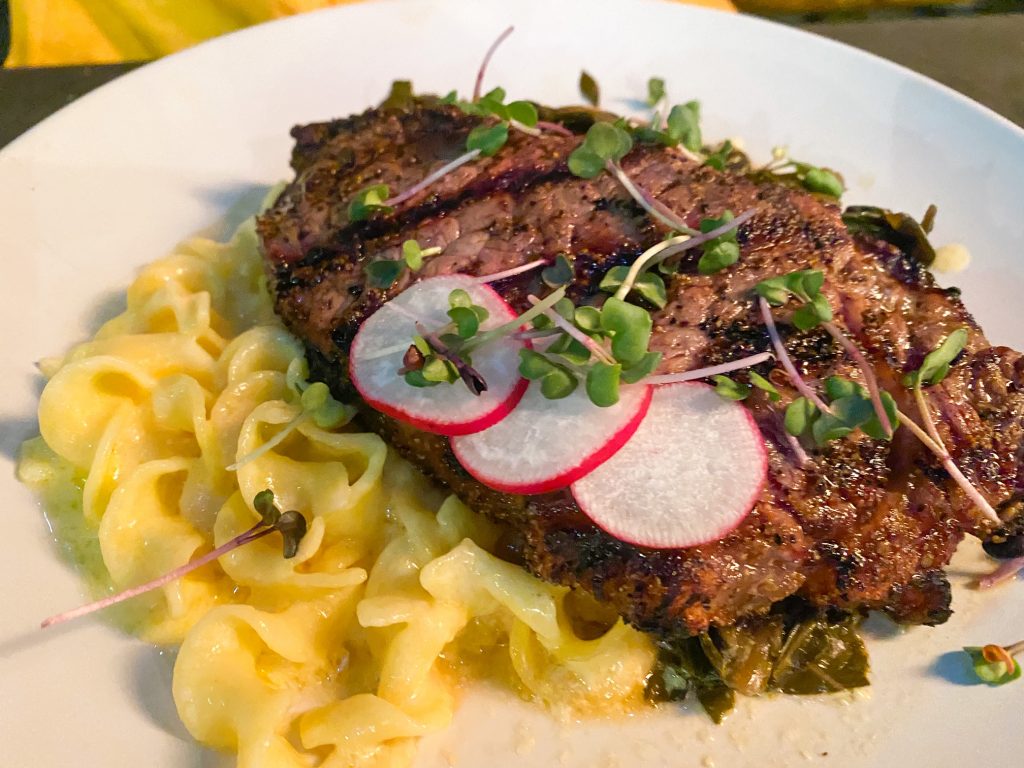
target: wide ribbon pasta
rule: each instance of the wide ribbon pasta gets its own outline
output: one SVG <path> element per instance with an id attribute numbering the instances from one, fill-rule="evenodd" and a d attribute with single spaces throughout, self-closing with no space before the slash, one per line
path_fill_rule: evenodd
<path id="1" fill-rule="evenodd" d="M 79 552 L 96 553 L 89 570 L 108 591 L 143 583 L 233 539 L 259 521 L 252 499 L 264 489 L 272 490 L 281 509 L 301 512 L 309 527 L 294 558 L 283 559 L 279 535 L 265 536 L 128 605 L 115 619 L 151 642 L 180 645 L 173 680 L 173 696 L 184 725 L 202 744 L 236 753 L 240 768 L 408 766 L 420 736 L 447 726 L 456 707 L 458 684 L 468 675 L 485 674 L 549 706 L 585 710 L 629 707 L 638 702 L 654 655 L 648 639 L 614 619 L 580 636 L 567 589 L 547 584 L 495 555 L 500 529 L 439 490 L 389 450 L 377 435 L 357 432 L 340 419 L 328 426 L 302 405 L 301 344 L 275 319 L 251 220 L 225 245 L 194 239 L 143 270 L 127 293 L 127 310 L 61 359 L 49 361 L 39 412 L 42 439 L 26 443 L 19 473 L 64 520 L 59 530 Z"/>

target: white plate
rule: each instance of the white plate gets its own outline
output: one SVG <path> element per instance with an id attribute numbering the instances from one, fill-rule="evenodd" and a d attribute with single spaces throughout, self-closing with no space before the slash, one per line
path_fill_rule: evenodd
<path id="1" fill-rule="evenodd" d="M 700 98 L 708 137 L 742 136 L 755 157 L 766 157 L 771 144 L 788 144 L 795 156 L 844 170 L 852 186 L 848 201 L 877 203 L 920 214 L 931 201 L 940 206 L 935 239 L 964 241 L 974 253 L 974 265 L 960 280 L 966 300 L 995 342 L 1024 346 L 1024 334 L 1015 323 L 1024 286 L 1024 132 L 967 99 L 905 70 L 840 45 L 772 24 L 664 3 L 528 0 L 464 3 L 427 0 L 356 5 L 250 29 L 155 63 L 110 84 L 60 112 L 0 153 L 0 315 L 4 332 L 0 394 L 4 513 L 0 647 L 0 762 L 13 768 L 129 764 L 180 768 L 215 764 L 184 735 L 170 701 L 168 665 L 156 652 L 92 619 L 43 634 L 33 630 L 39 618 L 82 601 L 79 579 L 59 562 L 34 500 L 13 480 L 12 459 L 21 440 L 35 432 L 34 410 L 39 384 L 32 362 L 83 337 L 122 303 L 122 291 L 140 264 L 164 254 L 179 239 L 222 218 L 232 205 L 288 174 L 289 126 L 358 111 L 382 98 L 391 79 L 412 77 L 420 89 L 469 91 L 483 49 L 508 22 L 518 27 L 494 61 L 488 80 L 515 95 L 555 103 L 574 100 L 581 67 L 596 75 L 611 107 L 643 93 L 648 75 L 663 75 L 675 99 Z M 426 740 L 421 765 L 528 766 L 701 765 L 900 765 L 1020 765 L 1024 734 L 1019 725 L 1024 682 L 997 689 L 965 685 L 956 648 L 1024 638 L 1024 586 L 1018 583 L 983 598 L 962 589 L 956 593 L 954 618 L 940 628 L 876 632 L 871 644 L 875 683 L 864 697 L 745 701 L 726 725 L 716 729 L 694 713 L 645 715 L 624 722 L 558 723 L 506 695 L 474 693 L 450 732 Z M 981 566 L 968 556 L 954 577 Z"/>

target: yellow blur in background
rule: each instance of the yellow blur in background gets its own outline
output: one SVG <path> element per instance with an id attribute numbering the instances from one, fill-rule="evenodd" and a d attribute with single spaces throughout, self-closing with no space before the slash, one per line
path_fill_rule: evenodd
<path id="1" fill-rule="evenodd" d="M 68 64 L 101 63 L 153 59 L 184 48 L 206 39 L 264 21 L 359 0 L 11 0 L 11 47 L 6 66 L 46 66 Z M 735 10 L 729 0 L 688 0 L 693 4 L 729 10 Z"/>

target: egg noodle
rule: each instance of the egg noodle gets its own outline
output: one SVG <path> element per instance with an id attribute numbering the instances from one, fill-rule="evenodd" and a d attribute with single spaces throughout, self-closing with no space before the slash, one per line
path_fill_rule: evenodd
<path id="1" fill-rule="evenodd" d="M 48 379 L 38 410 L 41 436 L 24 444 L 18 475 L 38 492 L 59 538 L 101 594 L 146 582 L 224 543 L 259 521 L 251 503 L 259 491 L 272 490 L 281 509 L 301 511 L 310 525 L 294 559 L 283 558 L 278 534 L 255 541 L 170 584 L 108 611 L 108 617 L 151 643 L 179 646 L 173 676 L 173 695 L 180 717 L 193 736 L 205 745 L 236 753 L 240 768 L 408 766 L 419 736 L 445 727 L 453 716 L 460 680 L 483 677 L 551 707 L 581 712 L 628 708 L 638 704 L 655 655 L 650 640 L 616 620 L 597 625 L 580 596 L 541 581 L 493 554 L 499 533 L 493 524 L 439 491 L 389 450 L 381 438 L 346 425 L 326 429 L 304 408 L 296 376 L 303 349 L 275 318 L 251 219 L 225 244 L 193 239 L 145 269 L 127 291 L 127 309 L 63 358 L 40 364 Z"/>

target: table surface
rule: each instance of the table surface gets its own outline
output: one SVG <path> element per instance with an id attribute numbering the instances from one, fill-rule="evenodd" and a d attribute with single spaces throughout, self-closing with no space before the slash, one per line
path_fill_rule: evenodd
<path id="1" fill-rule="evenodd" d="M 925 18 L 802 25 L 807 30 L 858 47 L 914 69 L 971 97 L 1024 127 L 1024 13 L 967 17 Z M 82 95 L 138 65 L 128 64 L 29 69 L 0 69 L 0 148 L 47 116 Z"/>

